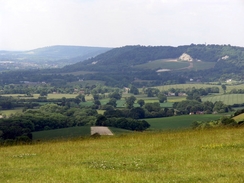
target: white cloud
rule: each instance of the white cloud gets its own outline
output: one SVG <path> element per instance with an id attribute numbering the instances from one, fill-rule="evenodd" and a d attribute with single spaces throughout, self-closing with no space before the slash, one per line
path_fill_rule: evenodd
<path id="1" fill-rule="evenodd" d="M 209 1 L 203 0 L 136 0 L 68 0 L 6 0 L 0 0 L 0 49 L 30 49 L 38 47 L 61 44 L 78 45 L 107 46 L 121 46 L 131 44 L 158 45 L 174 45 L 209 42 L 219 44 L 227 44 L 240 45 L 244 46 L 243 40 L 244 22 L 242 17 L 244 17 L 244 4 L 242 0 L 213 0 Z"/>

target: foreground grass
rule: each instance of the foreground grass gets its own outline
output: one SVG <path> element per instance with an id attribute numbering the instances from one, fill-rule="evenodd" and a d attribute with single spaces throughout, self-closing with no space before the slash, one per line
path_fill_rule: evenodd
<path id="1" fill-rule="evenodd" d="M 243 139 L 244 129 L 238 129 L 218 129 L 199 131 L 187 131 L 156 133 L 145 132 L 121 136 L 103 137 L 96 139 L 81 139 L 41 143 L 32 145 L 5 147 L 0 147 L 0 178 L 1 182 L 33 182 L 37 183 L 48 182 L 52 183 L 97 182 L 101 183 L 114 182 L 123 182 L 127 183 L 134 182 L 187 182 L 244 182 L 244 157 L 243 153 L 244 145 Z"/>

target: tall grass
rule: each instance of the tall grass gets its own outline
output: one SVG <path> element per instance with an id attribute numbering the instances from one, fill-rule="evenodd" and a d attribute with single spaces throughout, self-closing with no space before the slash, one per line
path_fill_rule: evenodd
<path id="1" fill-rule="evenodd" d="M 81 140 L 81 139 L 43 143 L 28 145 L 5 147 L 0 147 L 0 178 L 1 182 L 33 182 L 37 183 L 50 182 L 54 183 L 95 182 L 103 183 L 112 182 L 122 182 L 126 183 L 137 182 L 187 182 L 244 182 L 244 158 L 243 154 L 244 144 L 243 140 L 244 130 L 240 129 L 218 129 L 198 131 L 186 131 L 155 133 L 146 132 L 119 136 L 90 139 Z"/>

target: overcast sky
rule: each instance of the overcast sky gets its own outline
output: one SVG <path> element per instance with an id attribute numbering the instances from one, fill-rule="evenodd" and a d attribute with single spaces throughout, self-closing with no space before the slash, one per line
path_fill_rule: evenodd
<path id="1" fill-rule="evenodd" d="M 244 46 L 244 0 L 0 0 L 0 50 L 28 50 L 41 47 L 56 45 L 102 46 L 103 47 L 119 47 L 127 45 L 149 45 L 153 46 L 164 45 L 169 45 L 174 46 L 192 44 L 230 44 L 236 46 Z"/>

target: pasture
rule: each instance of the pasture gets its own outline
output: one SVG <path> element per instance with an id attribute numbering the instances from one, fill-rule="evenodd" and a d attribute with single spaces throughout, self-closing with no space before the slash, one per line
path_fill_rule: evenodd
<path id="1" fill-rule="evenodd" d="M 40 183 L 47 182 L 58 183 L 91 182 L 95 183 L 120 182 L 132 183 L 139 182 L 144 183 L 163 182 L 181 182 L 185 183 L 192 182 L 244 182 L 244 160 L 243 151 L 244 147 L 243 138 L 244 132 L 243 128 L 231 128 L 229 129 L 191 130 L 164 132 L 152 132 L 134 133 L 121 136 L 114 136 L 95 138 L 81 138 L 65 140 L 60 140 L 48 142 L 40 142 L 30 145 L 24 145 L 0 147 L 0 178 L 1 182 L 31 182 Z"/>
<path id="2" fill-rule="evenodd" d="M 202 101 L 204 102 L 205 101 L 209 101 L 213 102 L 213 103 L 217 101 L 221 101 L 225 104 L 230 105 L 236 104 L 240 104 L 244 103 L 244 94 L 226 94 L 224 95 L 218 95 L 202 97 Z"/>
<path id="3" fill-rule="evenodd" d="M 159 86 L 155 87 L 157 88 L 161 91 L 166 91 L 172 88 L 179 89 L 183 89 L 192 88 L 194 87 L 198 89 L 202 88 L 215 87 L 219 87 L 221 93 L 222 88 L 221 90 L 221 85 L 212 85 L 208 84 L 196 83 L 188 83 L 186 84 L 181 84 L 167 85 Z M 227 87 L 228 89 L 228 86 Z"/>
<path id="4" fill-rule="evenodd" d="M 90 130 L 90 126 L 81 126 L 79 127 L 74 127 L 66 128 L 51 130 L 40 131 L 36 132 L 32 132 L 34 141 L 38 140 L 42 140 L 59 139 L 67 139 L 77 137 L 81 137 L 81 136 L 85 137 L 86 136 L 90 136 L 91 132 Z"/>
<path id="5" fill-rule="evenodd" d="M 147 131 L 175 130 L 184 129 L 189 129 L 194 121 L 204 121 L 215 120 L 220 118 L 224 115 L 222 114 L 216 114 L 214 115 L 209 114 L 205 115 L 190 115 L 178 116 L 159 118 L 151 118 L 145 119 L 151 126 Z M 78 126 L 80 127 L 61 128 L 63 129 L 48 130 L 36 132 L 33 132 L 33 139 L 34 141 L 39 140 L 46 140 L 61 139 L 65 139 L 82 137 L 86 137 L 90 136 L 90 126 Z M 116 135 L 127 133 L 132 133 L 132 131 L 117 128 L 109 127 L 112 132 Z M 102 111 L 97 111 L 100 113 L 104 112 L 101 110 Z"/>
<path id="6" fill-rule="evenodd" d="M 89 137 L 91 134 L 91 126 L 78 126 L 76 127 L 72 127 L 59 129 L 51 130 L 40 131 L 36 132 L 32 132 L 34 141 L 40 141 L 55 140 L 68 139 L 81 138 Z M 132 133 L 132 131 L 118 128 L 110 127 L 109 128 L 112 132 L 115 135 L 119 135 L 123 134 Z"/>
<path id="7" fill-rule="evenodd" d="M 184 129 L 191 128 L 192 123 L 195 121 L 205 121 L 216 120 L 222 117 L 224 115 L 222 114 L 215 114 L 217 115 L 210 114 L 207 114 L 203 115 L 186 115 L 169 117 L 159 118 L 154 118 L 144 119 L 151 125 L 150 128 L 147 130 L 171 130 Z"/>
<path id="8" fill-rule="evenodd" d="M 6 117 L 8 117 L 13 114 L 18 113 L 22 113 L 23 108 L 15 108 L 17 109 L 6 110 L 2 110 L 0 111 L 1 115 L 6 115 Z"/>
<path id="9" fill-rule="evenodd" d="M 180 62 L 174 59 L 161 59 L 159 60 L 151 61 L 147 63 L 134 66 L 136 67 L 134 68 L 147 69 L 153 69 L 151 70 L 158 69 L 166 69 L 175 70 L 185 68 L 189 66 L 189 63 L 187 62 Z"/>
<path id="10" fill-rule="evenodd" d="M 244 120 L 244 113 L 243 113 L 239 115 L 232 118 L 237 122 L 239 122 Z"/>
<path id="11" fill-rule="evenodd" d="M 193 68 L 190 69 L 195 70 L 204 70 L 212 68 L 216 65 L 215 64 L 214 62 L 192 62 L 193 64 Z"/>
<path id="12" fill-rule="evenodd" d="M 50 93 L 52 94 L 48 94 L 47 99 L 60 99 L 64 97 L 67 98 L 74 98 L 79 94 L 68 94 L 54 93 Z M 21 98 L 28 99 L 32 99 L 32 98 L 36 99 L 41 95 L 37 94 L 33 94 L 33 97 L 26 97 L 25 94 L 4 94 L 0 96 L 11 96 L 15 98 Z"/>

